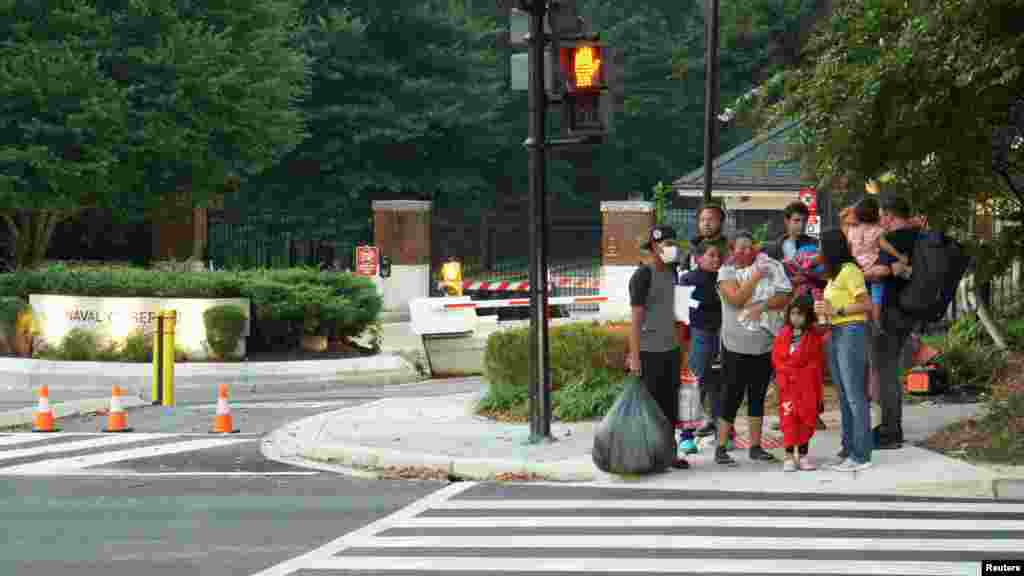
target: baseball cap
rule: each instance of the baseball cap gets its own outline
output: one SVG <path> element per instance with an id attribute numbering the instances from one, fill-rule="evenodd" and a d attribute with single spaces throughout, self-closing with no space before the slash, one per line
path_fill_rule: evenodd
<path id="1" fill-rule="evenodd" d="M 668 240 L 674 240 L 677 238 L 675 230 L 670 226 L 661 225 L 652 228 L 649 233 L 647 242 L 643 245 L 643 249 L 650 250 L 653 242 Z"/>

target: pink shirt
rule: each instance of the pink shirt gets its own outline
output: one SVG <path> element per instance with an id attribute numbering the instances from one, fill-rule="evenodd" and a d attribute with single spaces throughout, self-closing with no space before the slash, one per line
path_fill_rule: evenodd
<path id="1" fill-rule="evenodd" d="M 865 270 L 874 265 L 878 261 L 880 248 L 879 240 L 885 232 L 885 228 L 875 224 L 858 224 L 848 228 L 847 236 L 852 254 L 861 268 Z"/>

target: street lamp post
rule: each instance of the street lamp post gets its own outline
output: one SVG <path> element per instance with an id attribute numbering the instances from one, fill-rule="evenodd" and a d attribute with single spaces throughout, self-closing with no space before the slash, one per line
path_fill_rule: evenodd
<path id="1" fill-rule="evenodd" d="M 706 46 L 705 121 L 704 148 L 704 182 L 703 199 L 705 203 L 710 202 L 712 195 L 712 186 L 713 162 L 717 137 L 716 125 L 718 102 L 718 80 L 719 0 L 706 0 L 706 15 L 705 22 Z"/>

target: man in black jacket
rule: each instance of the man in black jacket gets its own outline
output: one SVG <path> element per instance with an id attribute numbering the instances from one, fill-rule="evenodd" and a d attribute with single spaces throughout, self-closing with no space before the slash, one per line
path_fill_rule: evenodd
<path id="1" fill-rule="evenodd" d="M 701 206 L 697 213 L 697 235 L 690 240 L 689 251 L 685 258 L 680 261 L 680 268 L 682 273 L 699 268 L 699 257 L 697 253 L 697 247 L 703 243 L 708 243 L 718 246 L 720 257 L 724 261 L 729 252 L 728 241 L 723 234 L 722 229 L 726 214 L 721 205 L 715 202 L 710 202 Z"/>

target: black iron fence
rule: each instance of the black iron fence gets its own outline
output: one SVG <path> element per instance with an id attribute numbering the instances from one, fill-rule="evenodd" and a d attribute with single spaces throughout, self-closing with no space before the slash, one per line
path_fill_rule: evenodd
<path id="1" fill-rule="evenodd" d="M 211 211 L 208 217 L 208 257 L 216 268 L 282 268 L 303 265 L 353 270 L 354 249 L 358 244 L 372 244 L 372 231 L 369 226 L 361 223 L 352 224 L 351 219 L 329 214 L 299 214 L 285 211 L 261 210 L 231 214 L 224 211 Z"/>

